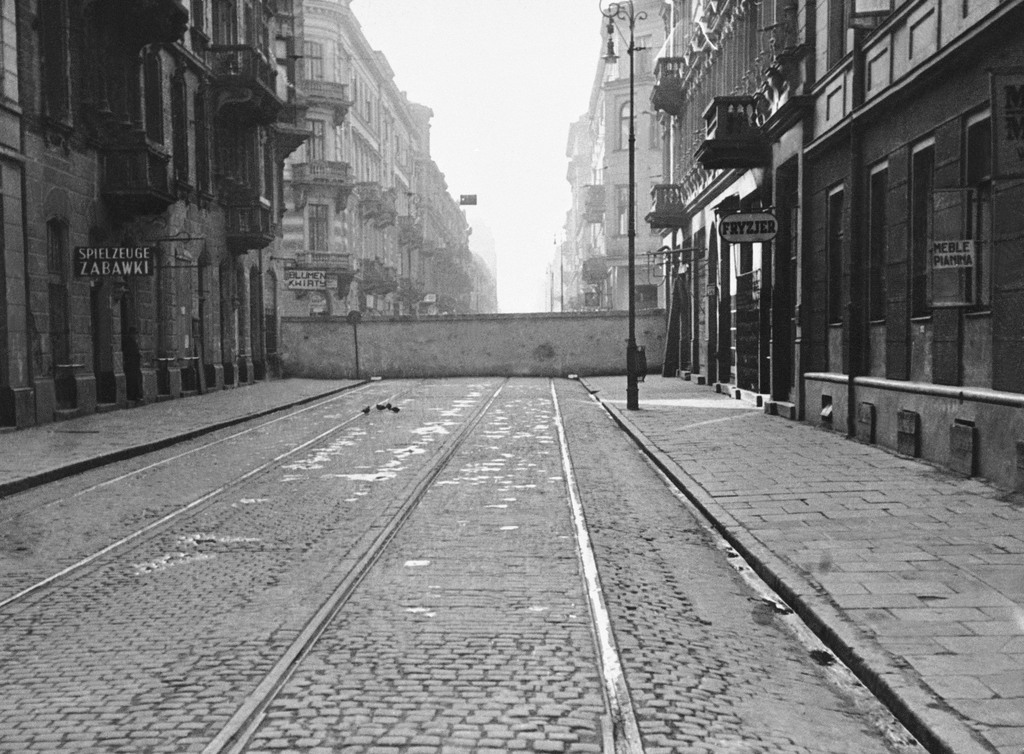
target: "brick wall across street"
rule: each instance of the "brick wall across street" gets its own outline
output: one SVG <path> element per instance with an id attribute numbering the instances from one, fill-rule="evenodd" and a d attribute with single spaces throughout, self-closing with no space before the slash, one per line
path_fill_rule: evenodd
<path id="1" fill-rule="evenodd" d="M 355 378 L 355 343 L 358 339 L 359 375 L 391 378 L 495 375 L 544 376 L 624 374 L 628 315 L 622 312 L 446 316 L 417 319 L 363 320 L 355 329 L 343 318 L 283 318 L 281 322 L 281 366 L 286 376 L 326 378 Z M 666 335 L 665 311 L 653 310 L 636 314 L 636 344 L 645 348 L 649 372 L 660 371 Z"/>

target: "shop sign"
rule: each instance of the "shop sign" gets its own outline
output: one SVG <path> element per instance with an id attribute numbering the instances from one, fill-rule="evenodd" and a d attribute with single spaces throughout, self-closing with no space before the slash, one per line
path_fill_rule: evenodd
<path id="1" fill-rule="evenodd" d="M 74 273 L 76 277 L 127 276 L 153 276 L 155 267 L 156 247 L 146 246 L 105 246 L 101 247 L 75 247 L 73 251 Z"/>
<path id="2" fill-rule="evenodd" d="M 973 268 L 976 263 L 975 240 L 960 240 L 934 241 L 932 245 L 931 258 L 933 270 Z"/>
<path id="3" fill-rule="evenodd" d="M 718 230 L 723 240 L 730 243 L 763 243 L 773 240 L 778 232 L 778 223 L 773 213 L 766 211 L 734 213 L 722 218 L 719 222 Z"/>
<path id="4" fill-rule="evenodd" d="M 993 178 L 1024 177 L 1024 69 L 997 69 L 991 73 L 991 88 L 993 147 Z"/>
<path id="5" fill-rule="evenodd" d="M 306 270 L 286 269 L 284 273 L 285 287 L 290 290 L 324 290 L 328 288 L 327 273 L 323 270 Z"/>

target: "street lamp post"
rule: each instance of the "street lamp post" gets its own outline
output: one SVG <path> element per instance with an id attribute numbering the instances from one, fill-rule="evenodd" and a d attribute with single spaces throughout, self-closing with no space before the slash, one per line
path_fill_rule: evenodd
<path id="1" fill-rule="evenodd" d="M 635 335 L 636 324 L 635 295 L 635 243 L 636 239 L 635 194 L 635 89 L 634 80 L 635 24 L 637 20 L 645 20 L 647 16 L 646 12 L 636 10 L 632 2 L 612 2 L 605 8 L 601 5 L 601 13 L 607 20 L 607 51 L 604 59 L 608 64 L 618 61 L 614 46 L 615 19 L 627 21 L 629 32 L 627 51 L 629 58 L 628 186 L 628 328 L 626 369 L 627 373 L 626 407 L 629 411 L 639 409 L 638 396 L 638 351 Z"/>

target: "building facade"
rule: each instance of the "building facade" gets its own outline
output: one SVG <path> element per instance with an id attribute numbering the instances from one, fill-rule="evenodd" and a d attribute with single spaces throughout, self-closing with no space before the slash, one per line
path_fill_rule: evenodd
<path id="1" fill-rule="evenodd" d="M 283 315 L 345 316 L 354 311 L 369 317 L 414 316 L 447 313 L 474 313 L 487 296 L 473 286 L 488 284 L 478 276 L 468 242 L 470 230 L 463 212 L 448 192 L 444 177 L 430 156 L 430 108 L 410 102 L 398 88 L 384 54 L 371 48 L 347 0 L 304 0 L 302 18 L 303 47 L 300 83 L 306 107 L 304 119 L 311 138 L 288 160 L 285 173 L 285 212 L 282 251 L 275 259 L 277 311 Z"/>
<path id="2" fill-rule="evenodd" d="M 265 376 L 268 361 L 262 322 L 264 275 L 279 217 L 283 158 L 305 138 L 292 116 L 293 11 L 290 0 L 193 0 L 188 7 L 177 0 L 92 0 L 20 0 L 3 4 L 3 179 L 5 230 L 3 279 L 5 320 L 0 369 L 0 424 L 18 427 L 94 411 L 252 382 Z"/>
<path id="3" fill-rule="evenodd" d="M 633 31 L 633 111 L 630 107 L 630 57 L 628 53 L 628 24 L 620 20 L 615 39 L 617 61 L 598 61 L 587 113 L 571 125 L 566 150 L 572 201 L 564 229 L 565 239 L 556 252 L 555 279 L 565 278 L 553 289 L 554 309 L 569 310 L 628 309 L 629 130 L 632 117 L 635 137 L 635 168 L 636 186 L 635 299 L 637 308 L 654 308 L 665 303 L 665 286 L 658 267 L 648 263 L 661 244 L 661 238 L 642 222 L 651 188 L 662 181 L 662 129 L 658 117 L 648 105 L 654 83 L 654 60 L 665 39 L 664 4 L 661 0 L 636 0 L 636 19 Z M 600 27 L 603 36 L 606 29 L 604 22 Z M 607 49 L 602 38 L 601 52 Z"/>
<path id="4" fill-rule="evenodd" d="M 1020 485 L 1024 449 L 1024 332 L 1020 202 L 1024 162 L 1020 110 L 1024 88 L 1024 41 L 1015 31 L 1024 19 L 1024 3 L 989 0 L 899 0 L 888 10 L 866 14 L 845 0 L 767 2 L 682 0 L 671 4 L 669 40 L 656 63 L 657 78 L 652 103 L 664 116 L 669 180 L 654 188 L 649 223 L 663 234 L 672 286 L 669 364 L 685 375 L 761 394 L 772 409 L 1007 485 Z M 734 237 L 735 220 L 764 217 L 773 217 L 770 234 Z"/>

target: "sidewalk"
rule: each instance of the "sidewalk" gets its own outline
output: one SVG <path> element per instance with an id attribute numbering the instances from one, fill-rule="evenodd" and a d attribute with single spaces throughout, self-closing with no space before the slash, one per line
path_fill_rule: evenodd
<path id="1" fill-rule="evenodd" d="M 333 394 L 360 383 L 353 380 L 288 379 L 262 382 L 194 397 L 155 403 L 135 408 L 97 414 L 20 430 L 0 433 L 0 497 L 93 468 L 136 456 L 257 417 Z"/>
<path id="2" fill-rule="evenodd" d="M 765 415 L 761 409 L 687 381 L 650 375 L 640 386 L 640 411 L 625 411 L 625 377 L 582 379 L 642 447 L 713 521 L 718 529 L 848 665 L 883 699 L 931 751 L 1024 753 L 1024 503 L 978 480 L 969 480 L 805 424 Z"/>

